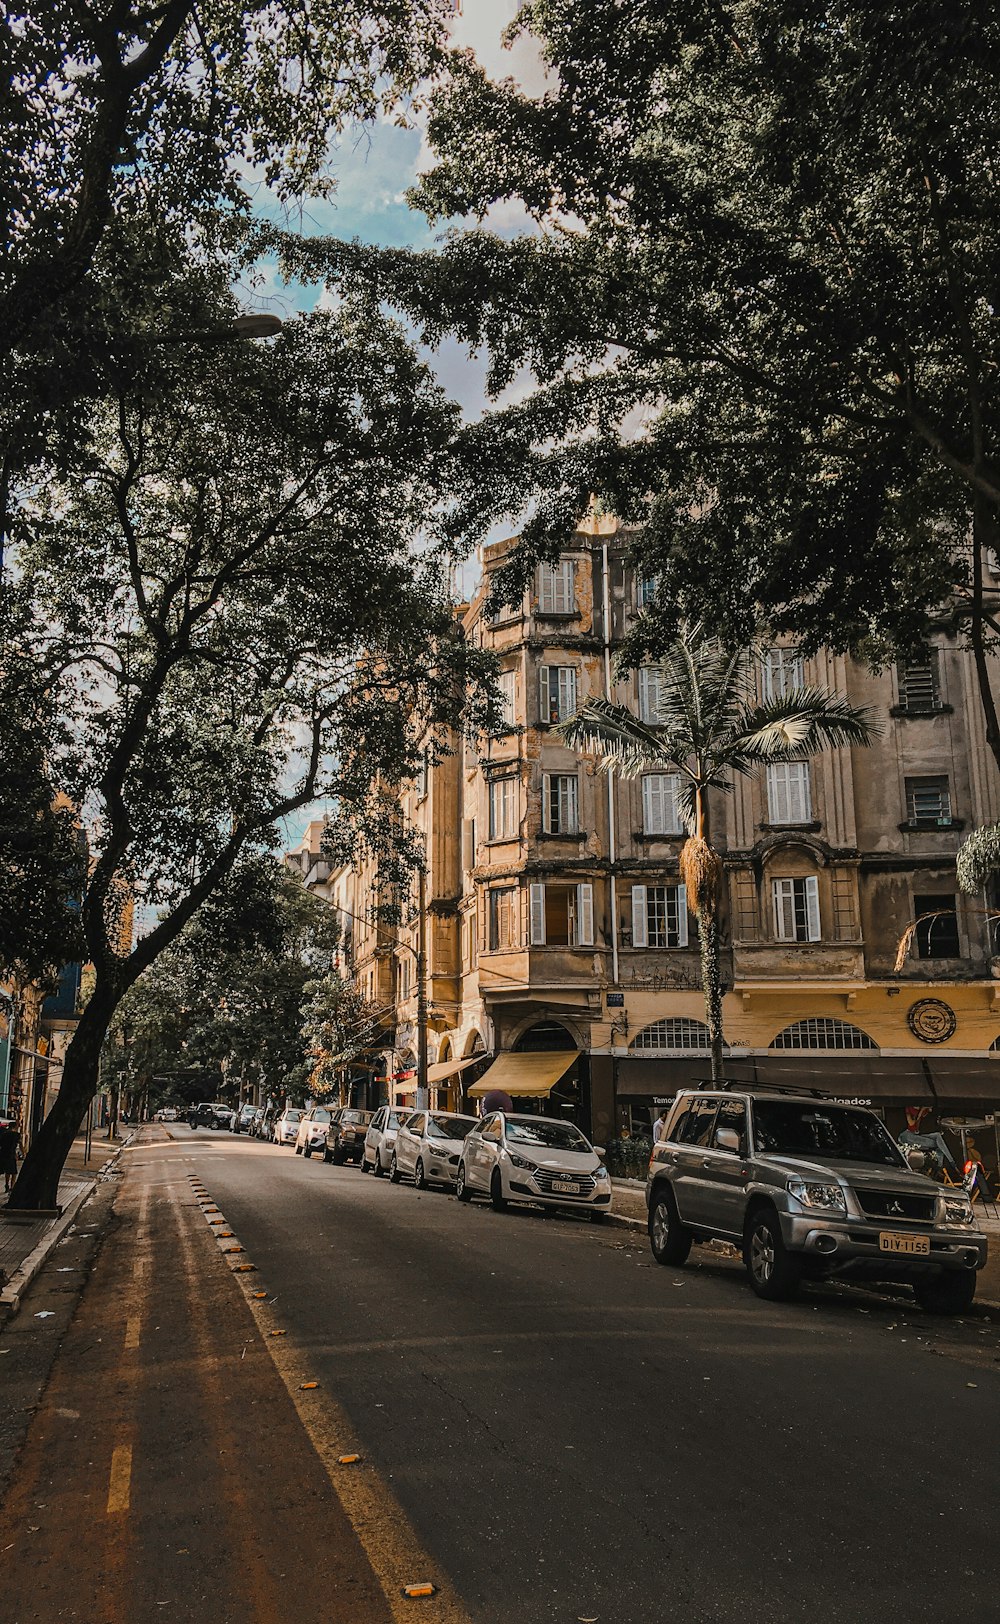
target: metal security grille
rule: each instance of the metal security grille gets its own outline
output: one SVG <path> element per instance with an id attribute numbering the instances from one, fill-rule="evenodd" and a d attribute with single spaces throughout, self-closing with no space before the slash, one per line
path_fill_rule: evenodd
<path id="1" fill-rule="evenodd" d="M 710 1050 L 710 1035 L 707 1027 L 698 1021 L 684 1018 L 661 1019 L 644 1028 L 637 1034 L 631 1046 L 633 1051 L 671 1053 L 704 1053 Z"/>
<path id="2" fill-rule="evenodd" d="M 908 818 L 910 822 L 934 825 L 951 822 L 952 811 L 949 781 L 946 775 L 933 777 L 907 778 L 905 783 Z"/>
<path id="3" fill-rule="evenodd" d="M 898 666 L 899 707 L 908 712 L 923 712 L 935 710 L 940 707 L 940 686 L 938 656 L 935 650 L 924 660 Z"/>
<path id="4" fill-rule="evenodd" d="M 856 1050 L 877 1051 L 877 1045 L 866 1033 L 852 1025 L 834 1018 L 817 1017 L 805 1019 L 792 1024 L 777 1035 L 770 1045 L 770 1049 L 803 1050 Z"/>

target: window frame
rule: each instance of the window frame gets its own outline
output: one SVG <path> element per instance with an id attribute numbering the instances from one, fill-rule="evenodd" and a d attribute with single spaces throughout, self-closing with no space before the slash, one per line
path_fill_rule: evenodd
<path id="1" fill-rule="evenodd" d="M 914 827 L 930 829 L 951 826 L 954 820 L 950 776 L 946 774 L 917 774 L 904 776 L 904 791 L 907 822 Z M 936 792 L 938 797 L 938 810 L 923 814 L 918 811 L 920 795 L 931 796 Z"/>
<path id="2" fill-rule="evenodd" d="M 809 760 L 767 763 L 765 770 L 768 824 L 774 827 L 793 827 L 811 823 L 813 818 L 811 773 Z"/>
<path id="3" fill-rule="evenodd" d="M 688 947 L 690 942 L 689 911 L 686 886 L 681 883 L 651 886 L 644 883 L 631 886 L 632 927 L 632 947 L 660 951 L 674 951 Z M 672 933 L 669 922 L 669 905 L 664 897 L 664 941 L 653 941 L 651 907 L 658 907 L 658 902 L 651 902 L 650 892 L 674 892 L 675 925 Z M 675 942 L 669 939 L 672 934 L 677 935 Z"/>
<path id="4" fill-rule="evenodd" d="M 683 833 L 684 826 L 678 803 L 681 778 L 679 773 L 658 772 L 643 774 L 641 780 L 643 834 L 668 838 Z M 660 820 L 662 827 L 653 827 L 655 820 L 652 815 L 655 799 L 652 787 L 656 783 L 660 787 L 655 793 L 659 800 L 661 815 Z M 664 815 L 668 799 L 664 786 L 670 784 L 669 799 L 670 818 Z"/>
<path id="5" fill-rule="evenodd" d="M 490 886 L 487 893 L 487 939 L 489 952 L 503 952 L 519 947 L 518 886 Z M 506 933 L 500 928 L 505 919 L 509 927 Z"/>
<path id="6" fill-rule="evenodd" d="M 544 663 L 539 666 L 539 716 L 541 725 L 553 725 L 567 720 L 575 714 L 578 708 L 578 695 L 579 689 L 578 668 L 572 664 L 554 664 Z"/>
<path id="7" fill-rule="evenodd" d="M 488 822 L 489 838 L 490 842 L 509 841 L 517 838 L 518 824 L 517 792 L 518 778 L 515 774 L 505 773 L 489 778 L 488 783 Z M 498 810 L 501 815 L 497 817 Z"/>
<path id="8" fill-rule="evenodd" d="M 575 591 L 575 560 L 560 559 L 557 564 L 539 563 L 536 587 L 539 615 L 545 617 L 569 616 L 576 612 Z"/>
<path id="9" fill-rule="evenodd" d="M 822 917 L 820 907 L 818 875 L 771 877 L 774 940 L 786 944 L 807 944 L 822 941 Z M 784 928 L 786 918 L 790 920 L 793 934 L 787 934 Z M 786 905 L 791 908 L 790 914 L 785 914 Z M 778 890 L 789 886 L 790 891 Z"/>
<path id="10" fill-rule="evenodd" d="M 792 647 L 774 645 L 765 652 L 760 661 L 761 694 L 764 703 L 776 701 L 804 687 L 804 657 L 798 650 Z"/>
<path id="11" fill-rule="evenodd" d="M 580 833 L 579 803 L 579 776 L 577 772 L 567 773 L 542 772 L 542 829 L 545 834 L 575 836 Z M 570 822 L 564 827 L 564 811 L 563 798 L 565 792 Z"/>

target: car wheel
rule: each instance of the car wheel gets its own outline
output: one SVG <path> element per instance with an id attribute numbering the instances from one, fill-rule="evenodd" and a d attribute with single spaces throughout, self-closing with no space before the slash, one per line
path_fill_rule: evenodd
<path id="1" fill-rule="evenodd" d="M 945 1273 L 936 1278 L 917 1281 L 914 1285 L 914 1295 L 921 1308 L 930 1314 L 943 1315 L 953 1315 L 967 1311 L 973 1304 L 977 1282 L 976 1271 Z"/>
<path id="2" fill-rule="evenodd" d="M 389 1179 L 391 1183 L 397 1184 L 400 1180 L 401 1176 L 396 1156 L 394 1151 L 390 1159 L 389 1175 Z"/>
<path id="3" fill-rule="evenodd" d="M 659 1264 L 666 1266 L 681 1266 L 687 1261 L 693 1242 L 693 1235 L 680 1222 L 672 1189 L 661 1186 L 655 1191 L 649 1211 L 648 1230 L 652 1255 Z"/>
<path id="4" fill-rule="evenodd" d="M 323 1162 L 329 1165 L 331 1161 L 331 1154 L 328 1146 L 324 1146 L 323 1151 Z"/>
<path id="5" fill-rule="evenodd" d="M 381 1156 L 381 1152 L 377 1149 L 374 1157 L 372 1169 L 373 1177 L 377 1179 L 384 1176 L 385 1170 L 382 1164 Z"/>
<path id="6" fill-rule="evenodd" d="M 334 1149 L 332 1156 L 333 1165 L 342 1166 L 346 1160 L 344 1153 L 339 1149 Z"/>
<path id="7" fill-rule="evenodd" d="M 800 1283 L 802 1270 L 799 1258 L 788 1252 L 782 1237 L 779 1218 L 772 1208 L 760 1208 L 748 1218 L 744 1238 L 743 1255 L 752 1288 L 763 1299 L 773 1301 L 786 1300 L 794 1296 Z"/>
<path id="8" fill-rule="evenodd" d="M 307 1159 L 311 1159 L 312 1153 L 312 1146 L 308 1144 L 303 1147 L 303 1156 Z"/>
<path id="9" fill-rule="evenodd" d="M 302 1154 L 302 1146 L 295 1144 L 295 1154 L 298 1155 Z"/>
<path id="10" fill-rule="evenodd" d="M 503 1193 L 502 1179 L 499 1168 L 495 1168 L 491 1179 L 490 1190 L 490 1199 L 494 1210 L 500 1212 L 506 1210 L 508 1203 Z"/>
<path id="11" fill-rule="evenodd" d="M 468 1185 L 466 1177 L 466 1171 L 463 1163 L 460 1163 L 456 1173 L 455 1190 L 456 1199 L 460 1202 L 467 1203 L 472 1200 L 472 1192 Z"/>
<path id="12" fill-rule="evenodd" d="M 372 1170 L 368 1160 L 367 1154 L 363 1152 L 360 1165 L 361 1167 L 361 1171 L 365 1174 L 369 1174 Z"/>
<path id="13" fill-rule="evenodd" d="M 418 1158 L 415 1165 L 414 1180 L 415 1189 L 422 1190 L 427 1189 L 427 1181 L 422 1158 Z"/>
<path id="14" fill-rule="evenodd" d="M 604 1224 L 607 1214 L 602 1210 L 595 1210 L 590 1213 L 590 1222 L 594 1224 Z"/>

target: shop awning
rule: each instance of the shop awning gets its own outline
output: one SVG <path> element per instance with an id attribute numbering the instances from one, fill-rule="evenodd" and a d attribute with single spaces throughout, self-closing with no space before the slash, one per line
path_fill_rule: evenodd
<path id="1" fill-rule="evenodd" d="M 981 1056 L 967 1057 L 935 1054 L 927 1059 L 937 1095 L 943 1100 L 957 1100 L 980 1101 L 989 1106 L 1000 1105 L 1000 1057 Z"/>
<path id="2" fill-rule="evenodd" d="M 866 1099 L 876 1102 L 897 1101 L 904 1104 L 934 1102 L 921 1057 L 883 1056 L 877 1053 L 771 1053 L 725 1058 L 726 1079 L 735 1082 L 819 1090 L 835 1098 Z M 654 1099 L 672 1096 L 677 1090 L 707 1082 L 711 1076 L 710 1055 L 683 1057 L 629 1057 L 618 1060 L 618 1092 L 622 1097 Z M 962 1097 L 975 1096 L 978 1089 L 962 1089 Z"/>
<path id="3" fill-rule="evenodd" d="M 554 1086 L 579 1057 L 576 1051 L 548 1051 L 550 1052 L 504 1053 L 497 1057 L 484 1075 L 468 1091 L 469 1097 L 481 1098 L 494 1089 L 502 1090 L 513 1098 L 543 1098 L 548 1096 Z"/>
<path id="4" fill-rule="evenodd" d="M 455 1058 L 429 1065 L 427 1069 L 427 1079 L 430 1084 L 438 1083 L 452 1076 L 460 1073 L 487 1058 L 483 1053 L 462 1059 Z"/>

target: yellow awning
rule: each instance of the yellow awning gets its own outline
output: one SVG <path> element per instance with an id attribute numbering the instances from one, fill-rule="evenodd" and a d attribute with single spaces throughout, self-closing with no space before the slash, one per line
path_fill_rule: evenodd
<path id="1" fill-rule="evenodd" d="M 453 1075 L 460 1073 L 485 1058 L 484 1054 L 480 1054 L 462 1059 L 457 1057 L 429 1065 L 427 1069 L 427 1078 L 429 1083 L 437 1083 Z"/>
<path id="2" fill-rule="evenodd" d="M 485 1074 L 468 1090 L 468 1096 L 481 1098 L 494 1089 L 503 1090 L 513 1098 L 543 1098 L 549 1095 L 553 1087 L 578 1058 L 577 1051 L 505 1053 L 498 1056 Z"/>

